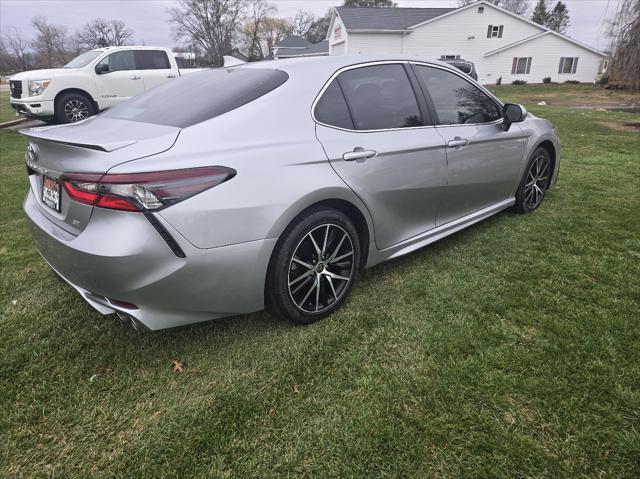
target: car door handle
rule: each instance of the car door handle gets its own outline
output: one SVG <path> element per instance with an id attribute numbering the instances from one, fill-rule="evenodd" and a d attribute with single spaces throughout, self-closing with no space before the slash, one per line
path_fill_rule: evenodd
<path id="1" fill-rule="evenodd" d="M 176 78 L 176 75 L 174 74 L 171 74 L 167 75 L 167 78 Z"/>
<path id="2" fill-rule="evenodd" d="M 133 80 L 138 80 L 142 78 L 139 76 L 133 75 L 135 76 L 131 76 L 130 79 Z"/>
<path id="3" fill-rule="evenodd" d="M 467 139 L 462 139 L 461 137 L 457 136 L 452 140 L 451 140 L 447 143 L 448 147 L 461 147 L 465 146 L 469 144 L 469 140 Z"/>
<path id="4" fill-rule="evenodd" d="M 365 149 L 361 147 L 357 147 L 352 151 L 343 153 L 343 158 L 345 161 L 364 160 L 376 156 L 377 152 L 372 150 Z"/>

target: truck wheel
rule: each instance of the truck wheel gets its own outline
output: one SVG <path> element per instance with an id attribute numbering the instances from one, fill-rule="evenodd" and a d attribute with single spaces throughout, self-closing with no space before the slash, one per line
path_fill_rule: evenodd
<path id="1" fill-rule="evenodd" d="M 75 93 L 68 93 L 63 95 L 56 101 L 55 110 L 55 119 L 57 123 L 71 123 L 83 120 L 91 116 L 95 115 L 96 111 L 92 101 L 83 94 Z"/>

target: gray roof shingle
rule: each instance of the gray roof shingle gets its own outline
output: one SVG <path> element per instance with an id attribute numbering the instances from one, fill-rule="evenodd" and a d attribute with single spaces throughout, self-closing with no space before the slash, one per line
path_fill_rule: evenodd
<path id="1" fill-rule="evenodd" d="M 278 43 L 278 47 L 294 47 L 292 48 L 301 47 L 307 47 L 313 44 L 302 37 L 293 35 L 290 35 L 285 37 L 282 41 Z"/>
<path id="2" fill-rule="evenodd" d="M 327 40 L 324 40 L 314 44 L 309 43 L 309 46 L 303 48 L 299 48 L 281 47 L 282 43 L 278 44 L 277 52 L 277 56 L 280 58 L 292 56 L 297 56 L 328 54 L 329 50 L 329 45 Z"/>
<path id="3" fill-rule="evenodd" d="M 391 8 L 369 7 L 336 7 L 337 12 L 344 24 L 347 30 L 406 30 L 410 27 L 453 11 L 456 8 Z"/>

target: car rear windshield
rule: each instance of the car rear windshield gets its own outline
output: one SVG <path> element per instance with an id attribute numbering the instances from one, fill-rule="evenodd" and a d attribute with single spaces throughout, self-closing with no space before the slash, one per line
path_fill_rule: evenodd
<path id="1" fill-rule="evenodd" d="M 177 80 L 169 81 L 128 101 L 114 107 L 104 113 L 104 117 L 184 128 L 216 117 L 257 99 L 281 85 L 288 79 L 288 75 L 281 70 L 250 68 L 231 68 L 229 69 L 214 69 L 190 74 Z"/>

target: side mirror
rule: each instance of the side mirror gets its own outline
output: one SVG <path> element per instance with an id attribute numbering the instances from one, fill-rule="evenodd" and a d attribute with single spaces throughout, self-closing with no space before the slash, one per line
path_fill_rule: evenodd
<path id="1" fill-rule="evenodd" d="M 512 123 L 523 122 L 527 114 L 526 109 L 522 105 L 516 104 L 505 104 L 503 111 L 503 121 L 502 126 L 504 131 L 508 131 Z"/>
<path id="2" fill-rule="evenodd" d="M 110 69 L 108 64 L 106 63 L 99 63 L 95 68 L 95 72 L 99 75 L 103 74 L 108 73 Z"/>

